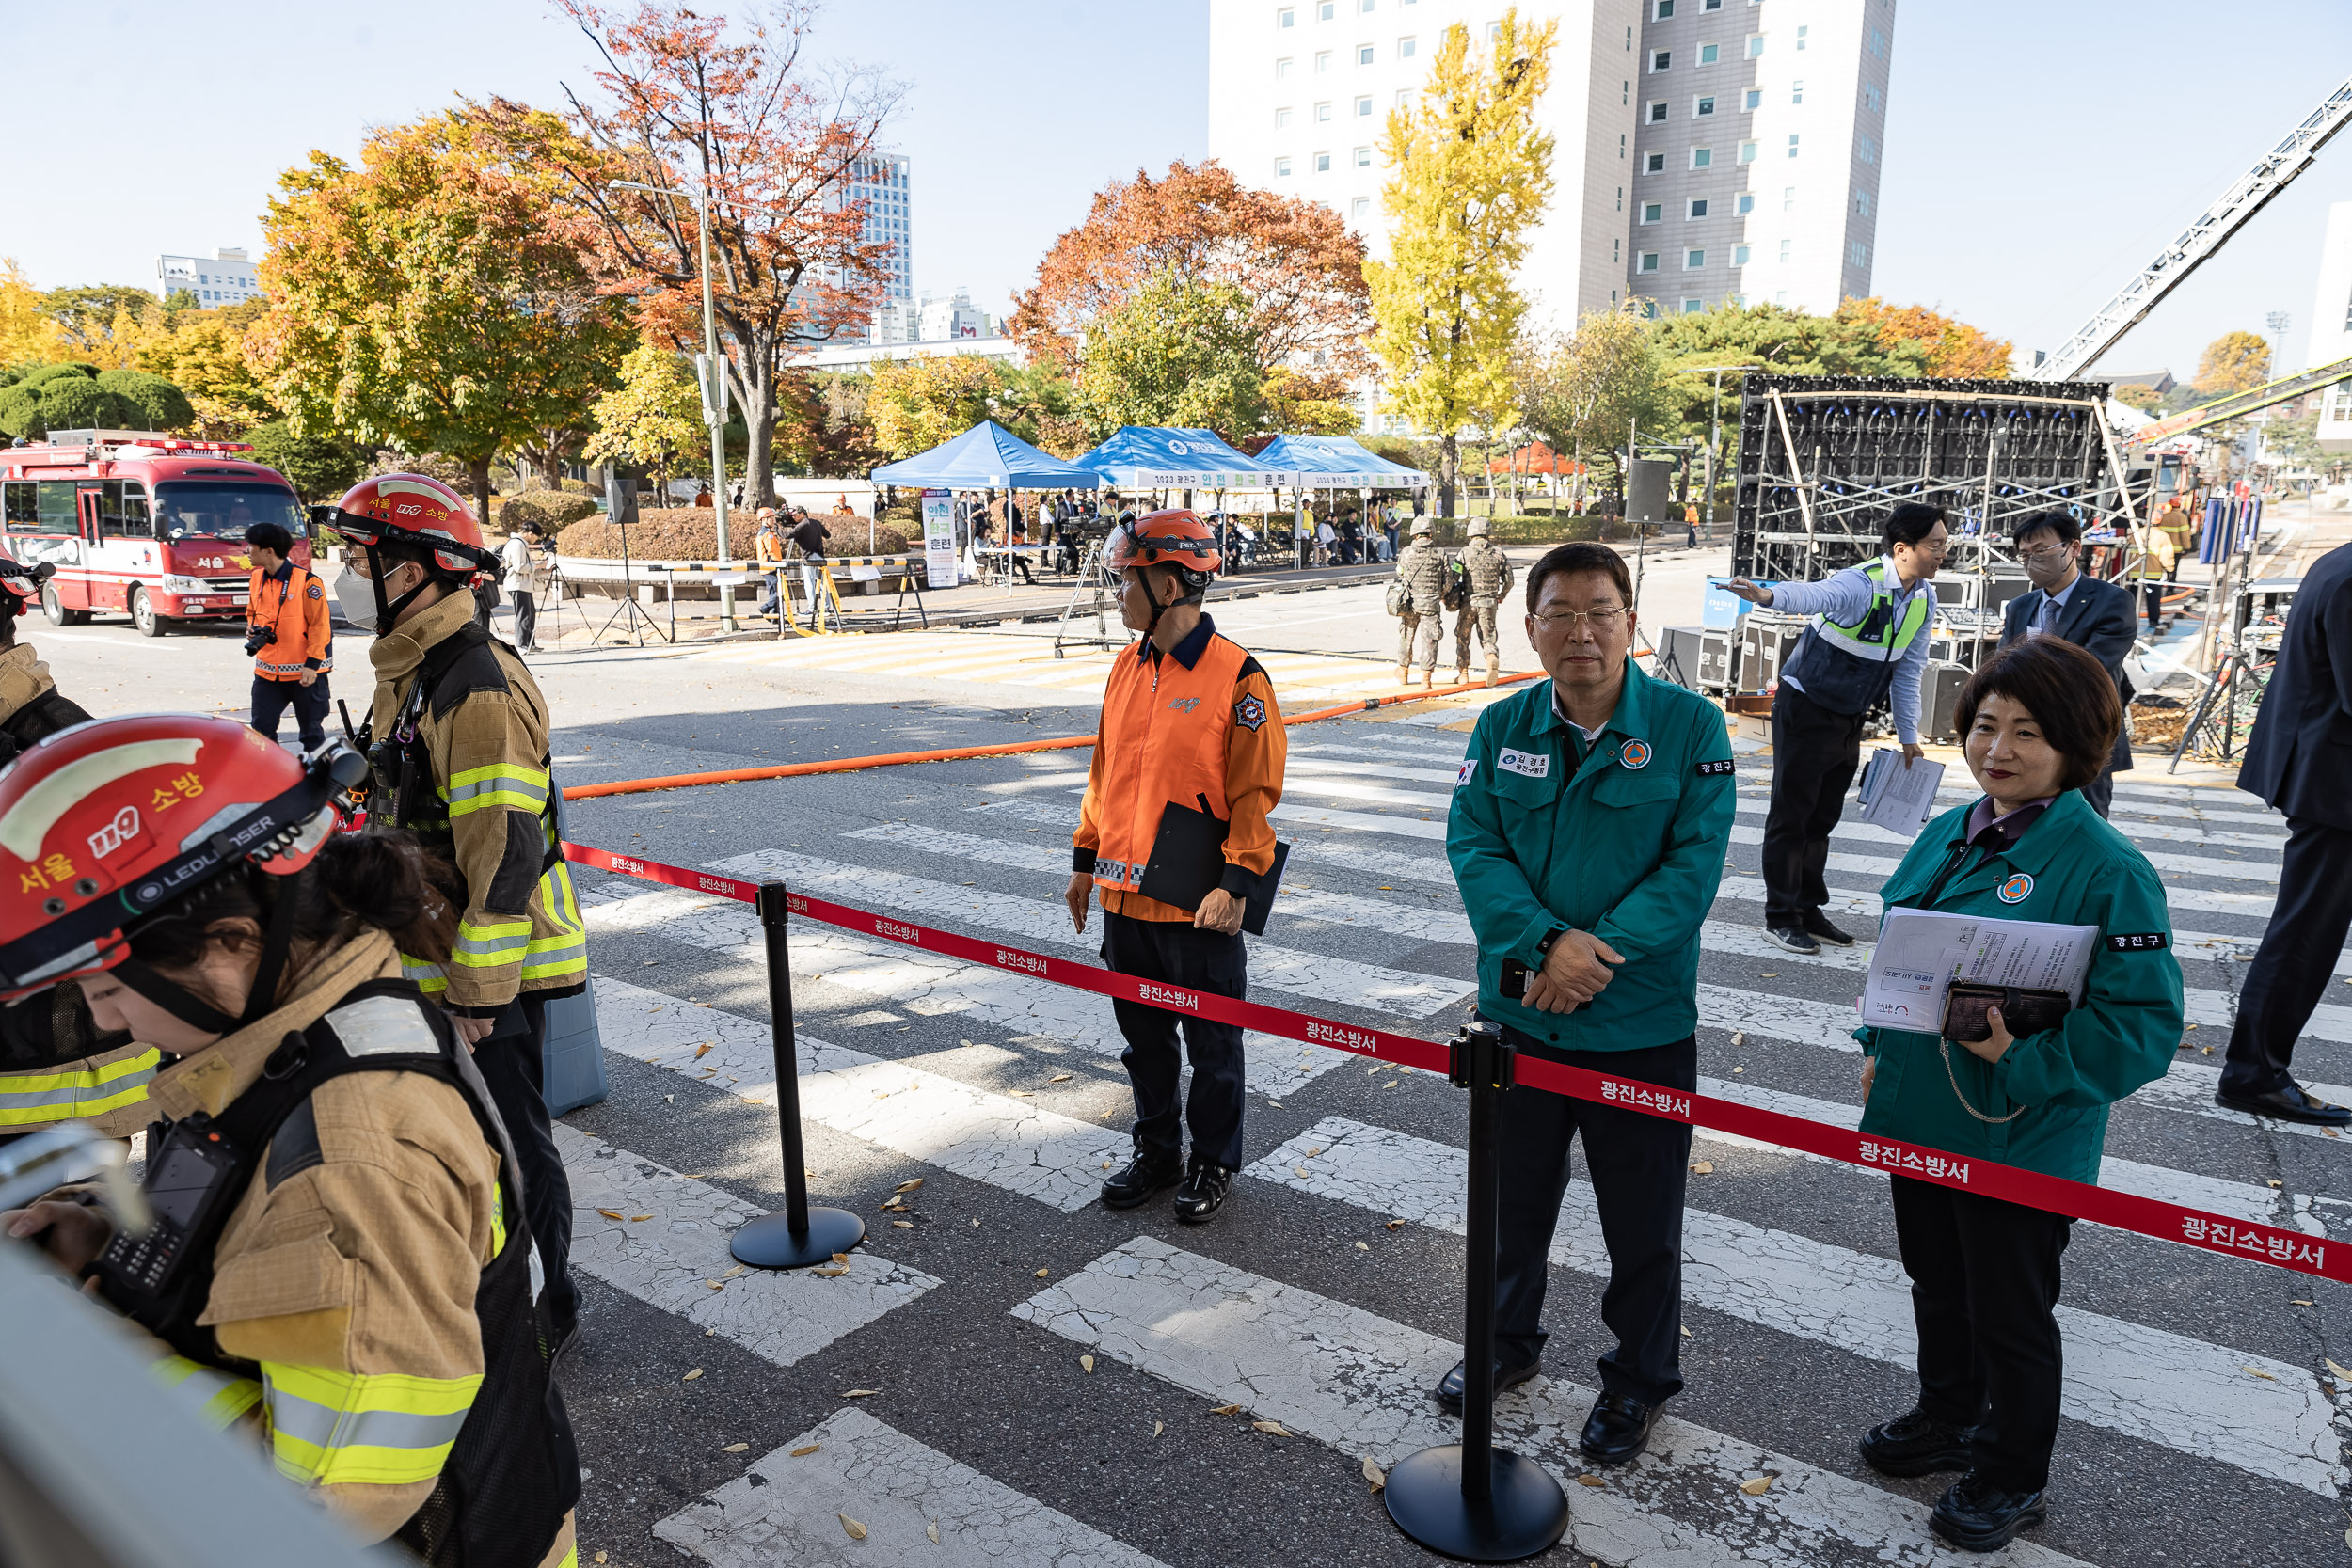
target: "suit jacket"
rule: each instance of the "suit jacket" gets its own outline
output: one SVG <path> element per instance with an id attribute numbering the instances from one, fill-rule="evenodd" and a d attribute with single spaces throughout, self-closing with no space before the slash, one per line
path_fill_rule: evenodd
<path id="1" fill-rule="evenodd" d="M 2290 611 L 2277 661 L 2270 676 L 2244 757 L 2238 787 L 2256 794 L 2291 818 L 2309 818 L 2338 829 L 2352 830 L 2352 544 L 2325 555 L 2304 577 Z"/>
<path id="2" fill-rule="evenodd" d="M 2137 629 L 2137 606 L 2133 594 L 2125 588 L 2084 575 L 2078 578 L 2067 595 L 2054 635 L 2085 649 L 2099 660 L 2116 683 L 2120 701 L 2128 704 L 2135 689 L 2121 666 L 2133 650 Z M 2048 595 L 2037 587 L 2010 601 L 2006 609 L 2001 646 L 2023 640 L 2041 616 Z M 2128 723 L 2119 733 L 2108 765 L 2108 771 L 2130 770 L 2133 767 Z"/>

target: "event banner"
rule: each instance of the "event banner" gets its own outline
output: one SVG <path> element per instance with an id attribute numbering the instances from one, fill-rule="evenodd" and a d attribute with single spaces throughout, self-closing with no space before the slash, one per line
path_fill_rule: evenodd
<path id="1" fill-rule="evenodd" d="M 955 588 L 958 582 L 958 565 L 952 496 L 946 489 L 925 489 L 921 497 L 928 587 L 936 590 Z"/>

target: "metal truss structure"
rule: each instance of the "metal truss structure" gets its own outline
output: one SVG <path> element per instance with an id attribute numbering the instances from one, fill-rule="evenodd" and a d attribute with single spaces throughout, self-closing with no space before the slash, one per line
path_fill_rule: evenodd
<path id="1" fill-rule="evenodd" d="M 2352 117 L 2352 78 L 2345 79 L 2221 196 L 2168 242 L 2154 258 L 2053 354 L 2029 373 L 2032 380 L 2050 382 L 2066 381 L 2092 363 L 2306 168 L 2320 150 Z"/>
<path id="2" fill-rule="evenodd" d="M 2352 356 L 2342 359 L 2285 376 L 2256 388 L 2228 396 L 2160 420 L 2122 437 L 2126 448 L 2149 447 L 2175 436 L 2190 434 L 2212 424 L 2244 416 L 2352 378 Z"/>

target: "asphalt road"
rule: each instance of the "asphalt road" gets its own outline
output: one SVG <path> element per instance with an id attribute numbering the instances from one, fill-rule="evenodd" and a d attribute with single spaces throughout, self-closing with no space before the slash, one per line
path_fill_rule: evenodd
<path id="1" fill-rule="evenodd" d="M 735 907 L 582 871 L 612 1095 L 568 1117 L 588 1337 L 563 1374 L 590 1474 L 580 1512 L 582 1563 L 1406 1564 L 1430 1560 L 1393 1530 L 1363 1475 L 1447 1431 L 1419 1390 L 1450 1365 L 1460 1332 L 1459 1166 L 1465 1102 L 1439 1079 L 1252 1037 L 1247 1172 L 1214 1225 L 1182 1227 L 1160 1203 L 1119 1215 L 1086 1200 L 1132 1115 L 1106 1003 L 796 922 L 794 975 L 813 1198 L 863 1214 L 869 1238 L 838 1277 L 730 1275 L 725 1228 L 783 1201 L 756 927 Z M 1859 1465 L 1854 1437 L 1912 1402 L 1909 1317 L 1883 1180 L 1774 1150 L 1701 1137 L 1686 1229 L 1684 1376 L 1660 1454 L 1585 1487 L 1572 1448 L 1603 1348 L 1596 1232 L 1573 1192 L 1554 1260 L 1546 1377 L 1500 1404 L 1502 1435 L 1569 1480 L 1575 1531 L 1546 1561 L 1613 1563 L 1943 1563 L 1922 1522 L 1942 1483 L 1890 1481 Z M 2352 1291 L 2304 1276 L 2079 1225 L 2065 1263 L 2070 1388 L 2048 1524 L 2007 1558 L 2021 1564 L 2280 1564 L 2346 1560 L 2343 1403 L 2327 1358 L 2352 1363 Z M 1087 660 L 962 631 L 851 650 L 763 644 L 659 653 L 604 649 L 533 661 L 558 718 L 558 771 L 566 784 L 1087 733 Z M 1083 750 L 575 802 L 573 838 L 672 863 L 779 876 L 819 896 L 1073 958 L 1091 953 L 1058 911 Z M 1255 952 L 1260 1000 L 1436 1038 L 1450 1034 L 1471 990 L 1472 952 L 1442 860 L 1444 801 L 1470 707 L 1403 708 L 1293 730 L 1290 897 Z M 2106 1180 L 2348 1242 L 2352 1146 L 2217 1113 L 2209 1087 L 2240 969 L 2266 918 L 2284 826 L 2246 795 L 2162 784 L 2146 770 L 2119 794 L 2118 824 L 2162 860 L 2195 1021 L 2173 1075 L 2115 1110 Z M 1798 959 L 1756 943 L 1763 762 L 1745 756 L 1740 821 L 1701 965 L 1703 1085 L 1822 1117 L 1853 1115 L 1852 958 Z M 245 661 L 230 632 L 142 641 L 126 628 L 33 626 L 63 689 L 97 712 L 243 706 Z M 1302 694 L 1389 678 L 1393 629 L 1371 587 L 1233 602 L 1218 625 L 1256 650 L 1296 650 Z M 1831 866 L 1862 930 L 1900 846 L 1850 823 Z M 2352 1085 L 2352 992 L 2297 1053 L 2310 1081 Z M 1702 559 L 1672 557 L 1645 585 L 1656 623 L 1692 620 Z M 363 642 L 346 634 L 339 690 L 363 697 Z"/>

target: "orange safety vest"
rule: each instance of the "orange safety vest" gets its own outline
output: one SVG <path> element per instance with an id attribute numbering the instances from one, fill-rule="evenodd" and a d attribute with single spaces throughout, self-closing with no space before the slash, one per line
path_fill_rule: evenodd
<path id="1" fill-rule="evenodd" d="M 276 628 L 276 641 L 258 651 L 253 671 L 259 679 L 298 681 L 310 657 L 318 657 L 320 674 L 331 670 L 331 635 L 324 584 L 307 569 L 294 564 L 284 583 L 257 568 L 251 572 L 248 603 L 248 624 L 255 626 L 268 626 Z M 263 600 L 266 586 L 270 603 Z"/>
<path id="2" fill-rule="evenodd" d="M 1105 688 L 1098 744 L 1103 761 L 1092 813 L 1101 829 L 1092 879 L 1104 889 L 1136 890 L 1155 842 L 1162 816 L 1170 801 L 1199 810 L 1204 797 L 1209 814 L 1223 821 L 1231 816 L 1226 793 L 1228 738 L 1234 721 L 1234 690 L 1248 652 L 1220 635 L 1213 635 L 1198 661 L 1189 671 L 1173 657 L 1150 657 L 1148 641 L 1116 659 Z"/>

